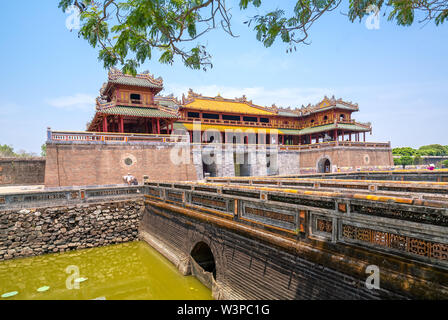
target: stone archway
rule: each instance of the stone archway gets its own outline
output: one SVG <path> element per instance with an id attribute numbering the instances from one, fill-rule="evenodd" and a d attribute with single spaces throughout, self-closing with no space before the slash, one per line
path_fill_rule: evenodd
<path id="1" fill-rule="evenodd" d="M 320 173 L 330 173 L 332 172 L 331 167 L 331 160 L 329 159 L 330 158 L 325 156 L 321 158 L 320 158 L 317 164 L 317 172 Z"/>

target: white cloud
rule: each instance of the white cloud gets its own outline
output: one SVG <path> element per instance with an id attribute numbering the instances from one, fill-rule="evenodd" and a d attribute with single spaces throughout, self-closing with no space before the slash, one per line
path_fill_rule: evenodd
<path id="1" fill-rule="evenodd" d="M 95 96 L 87 94 L 76 94 L 72 96 L 67 96 L 49 99 L 46 100 L 46 103 L 53 107 L 72 110 L 74 109 L 87 110 L 93 110 L 95 103 Z"/>

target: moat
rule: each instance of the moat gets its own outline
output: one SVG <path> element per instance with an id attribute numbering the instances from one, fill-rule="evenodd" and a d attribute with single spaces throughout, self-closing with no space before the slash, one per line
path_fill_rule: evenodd
<path id="1" fill-rule="evenodd" d="M 2 297 L 0 300 L 107 300 L 207 300 L 212 299 L 211 291 L 204 286 L 194 276 L 182 276 L 173 264 L 144 242 L 131 242 L 122 244 L 67 252 L 12 260 L 0 262 L 0 296 L 9 293 L 16 294 L 9 297 Z"/>

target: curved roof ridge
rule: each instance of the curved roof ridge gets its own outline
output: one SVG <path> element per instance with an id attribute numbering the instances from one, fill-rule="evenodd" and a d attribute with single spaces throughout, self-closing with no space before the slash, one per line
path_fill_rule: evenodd
<path id="1" fill-rule="evenodd" d="M 100 94 L 102 95 L 106 94 L 109 89 L 113 84 L 133 86 L 148 88 L 155 89 L 156 93 L 160 92 L 163 88 L 163 80 L 161 77 L 157 78 L 157 79 L 147 71 L 140 74 L 134 75 L 125 74 L 117 68 L 111 68 L 108 74 L 108 81 L 104 83 L 100 90 Z"/>
<path id="2" fill-rule="evenodd" d="M 278 109 L 274 104 L 272 107 L 268 107 L 254 104 L 252 100 L 247 100 L 246 94 L 241 97 L 237 98 L 230 99 L 232 98 L 226 98 L 222 97 L 219 93 L 216 97 L 202 96 L 204 95 L 196 93 L 191 89 L 189 89 L 187 99 L 183 94 L 182 101 L 182 106 L 193 102 L 198 99 L 203 100 L 223 102 L 245 104 L 250 107 L 259 109 L 263 111 L 270 112 L 276 114 L 278 113 Z"/>
<path id="3" fill-rule="evenodd" d="M 136 74 L 135 76 L 123 73 L 123 72 L 116 68 L 111 68 L 108 74 L 108 77 L 109 81 L 117 80 L 119 77 L 136 78 L 143 79 L 148 81 L 155 85 L 159 86 L 163 86 L 163 78 L 159 77 L 156 79 L 153 75 L 148 72 L 150 71 L 144 71 L 144 72 L 140 74 Z"/>

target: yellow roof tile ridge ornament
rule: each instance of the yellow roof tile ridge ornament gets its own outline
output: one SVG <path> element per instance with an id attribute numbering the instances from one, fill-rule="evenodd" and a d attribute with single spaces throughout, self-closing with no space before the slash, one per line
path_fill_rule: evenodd
<path id="1" fill-rule="evenodd" d="M 188 107 L 192 108 L 197 107 L 202 110 L 215 111 L 211 108 L 208 108 L 203 106 L 199 107 L 200 103 L 197 103 L 196 106 L 190 105 L 196 102 L 205 101 L 223 103 L 221 102 L 239 104 L 240 106 L 245 105 L 251 108 L 257 109 L 263 112 L 268 115 L 271 114 L 273 115 L 277 113 L 274 109 L 257 105 L 252 102 L 252 100 L 248 101 L 246 97 L 238 98 L 231 99 L 225 98 L 219 95 L 215 97 L 202 96 L 201 94 L 195 93 L 191 88 L 186 99 L 183 95 L 183 101 L 182 106 L 185 107 L 189 105 Z M 241 110 L 237 112 L 245 113 Z"/>

